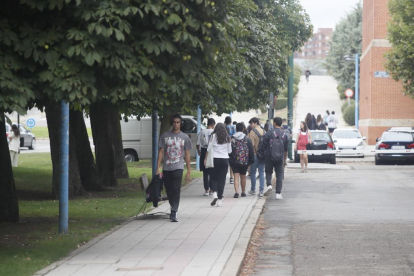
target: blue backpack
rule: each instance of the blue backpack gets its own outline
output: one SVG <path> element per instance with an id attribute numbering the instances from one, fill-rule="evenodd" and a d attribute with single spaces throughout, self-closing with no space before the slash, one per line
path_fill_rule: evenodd
<path id="1" fill-rule="evenodd" d="M 226 129 L 230 137 L 234 137 L 233 136 L 236 132 L 236 130 L 234 126 L 232 125 L 228 125 L 227 124 Z"/>

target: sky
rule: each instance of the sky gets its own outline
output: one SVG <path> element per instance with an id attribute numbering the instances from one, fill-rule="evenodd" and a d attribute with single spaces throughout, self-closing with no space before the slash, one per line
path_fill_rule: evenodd
<path id="1" fill-rule="evenodd" d="M 314 32 L 316 33 L 319 28 L 334 28 L 341 18 L 343 18 L 352 10 L 355 5 L 362 0 L 299 0 L 306 11 L 309 15 L 314 26 Z"/>

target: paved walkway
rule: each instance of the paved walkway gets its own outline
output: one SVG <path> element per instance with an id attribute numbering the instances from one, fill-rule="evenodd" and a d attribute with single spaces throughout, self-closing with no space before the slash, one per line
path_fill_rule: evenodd
<path id="1" fill-rule="evenodd" d="M 236 275 L 244 256 L 251 234 L 262 209 L 265 199 L 260 199 L 256 196 L 234 199 L 233 185 L 226 184 L 224 201 L 222 207 L 210 207 L 211 197 L 202 196 L 203 190 L 202 179 L 197 179 L 190 185 L 183 189 L 177 223 L 170 222 L 166 216 L 142 216 L 125 224 L 115 231 L 102 235 L 82 248 L 73 252 L 69 257 L 40 271 L 35 275 L 60 276 L 72 275 L 81 276 L 106 275 L 110 276 L 157 275 L 187 275 L 191 276 L 214 275 Z M 155 212 L 169 212 L 169 204 L 165 203 L 153 210 Z M 247 187 L 251 186 L 248 180 Z"/>
<path id="2" fill-rule="evenodd" d="M 339 121 L 338 126 L 339 128 L 350 127 L 344 122 L 343 118 L 341 108 L 343 102 L 340 99 L 337 90 L 337 82 L 330 76 L 310 76 L 310 80 L 307 84 L 304 76 L 303 75 L 299 84 L 299 91 L 297 97 L 297 104 L 295 110 L 294 132 L 297 132 L 300 126 L 300 121 L 304 121 L 306 116 L 309 112 L 316 117 L 320 113 L 322 117 L 326 114 L 326 110 L 335 111 L 335 114 Z"/>

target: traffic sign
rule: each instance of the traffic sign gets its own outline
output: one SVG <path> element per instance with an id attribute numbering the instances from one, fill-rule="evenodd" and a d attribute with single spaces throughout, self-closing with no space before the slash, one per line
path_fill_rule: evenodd
<path id="1" fill-rule="evenodd" d="M 30 128 L 33 128 L 36 124 L 36 120 L 34 118 L 30 118 L 26 120 L 26 126 Z"/>
<path id="2" fill-rule="evenodd" d="M 345 92 L 345 96 L 349 98 L 350 98 L 354 95 L 354 91 L 351 89 L 347 89 Z"/>

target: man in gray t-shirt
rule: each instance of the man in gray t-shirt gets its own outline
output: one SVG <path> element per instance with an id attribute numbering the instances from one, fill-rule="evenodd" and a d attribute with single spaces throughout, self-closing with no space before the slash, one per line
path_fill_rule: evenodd
<path id="1" fill-rule="evenodd" d="M 187 165 L 186 181 L 190 181 L 191 169 L 191 164 L 190 151 L 192 147 L 190 138 L 180 130 L 182 119 L 181 115 L 174 115 L 172 121 L 172 130 L 166 132 L 161 135 L 159 143 L 159 150 L 156 175 L 160 175 L 160 167 L 163 162 L 163 177 L 165 186 L 171 209 L 170 220 L 173 222 L 177 222 L 177 213 L 179 205 L 181 186 L 182 178 L 184 167 L 184 158 Z"/>

